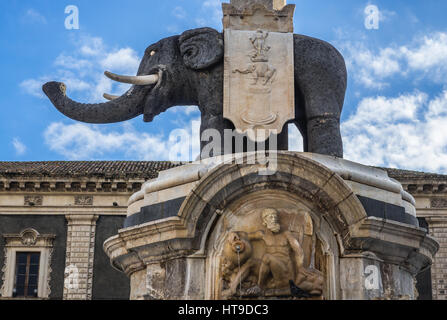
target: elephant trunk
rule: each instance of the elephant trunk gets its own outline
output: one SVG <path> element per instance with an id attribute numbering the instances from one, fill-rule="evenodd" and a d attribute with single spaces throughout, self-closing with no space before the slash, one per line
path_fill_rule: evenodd
<path id="1" fill-rule="evenodd" d="M 123 95 L 111 101 L 105 103 L 91 104 L 84 104 L 76 102 L 66 96 L 66 87 L 64 83 L 56 82 L 48 82 L 43 87 L 44 92 L 59 111 L 71 119 L 88 123 L 112 123 L 124 121 L 137 117 L 143 113 L 143 101 L 149 89 L 148 86 L 133 86 Z"/>

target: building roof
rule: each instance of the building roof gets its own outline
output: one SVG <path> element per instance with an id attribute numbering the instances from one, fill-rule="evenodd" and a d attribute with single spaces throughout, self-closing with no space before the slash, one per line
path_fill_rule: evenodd
<path id="1" fill-rule="evenodd" d="M 0 162 L 0 176 L 9 178 L 18 177 L 80 177 L 133 178 L 152 179 L 158 177 L 158 172 L 172 168 L 182 164 L 165 161 L 53 161 L 51 162 Z"/>
<path id="2" fill-rule="evenodd" d="M 388 174 L 390 177 L 400 181 L 403 180 L 434 180 L 438 181 L 442 180 L 447 181 L 447 175 L 442 174 L 422 172 L 406 170 L 390 168 L 379 168 L 385 170 L 386 170 Z"/>
<path id="3" fill-rule="evenodd" d="M 0 162 L 0 175 L 7 178 L 20 177 L 82 177 L 115 178 L 129 178 L 152 179 L 157 177 L 160 171 L 166 170 L 184 164 L 180 162 L 158 161 L 43 161 L 41 162 Z M 387 171 L 389 176 L 397 180 L 442 180 L 447 181 L 447 175 L 389 168 L 379 168 Z"/>

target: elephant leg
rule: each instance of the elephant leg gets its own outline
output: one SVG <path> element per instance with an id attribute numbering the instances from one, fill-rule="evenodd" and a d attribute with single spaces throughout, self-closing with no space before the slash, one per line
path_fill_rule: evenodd
<path id="1" fill-rule="evenodd" d="M 299 87 L 295 92 L 296 96 L 295 107 L 296 118 L 294 122 L 303 136 L 303 146 L 304 152 L 309 152 L 334 156 L 343 158 L 343 148 L 340 130 L 340 118 L 341 108 L 339 100 L 337 100 L 338 95 L 336 91 L 329 89 L 330 85 L 319 87 L 313 84 L 309 79 L 305 84 L 305 90 L 301 91 Z"/>
<path id="2" fill-rule="evenodd" d="M 302 85 L 304 90 L 296 89 L 296 117 L 295 122 L 303 137 L 303 141 L 304 151 L 314 153 L 329 155 L 343 158 L 343 146 L 340 128 L 340 118 L 343 102 L 340 92 L 344 90 L 337 87 L 333 88 L 330 83 L 320 82 L 315 83 L 314 79 L 309 79 Z M 321 78 L 316 78 L 317 81 Z"/>
<path id="3" fill-rule="evenodd" d="M 343 146 L 340 128 L 340 107 L 334 97 L 334 94 L 329 90 L 323 94 L 317 93 L 317 97 L 309 97 L 306 99 L 307 137 L 307 151 L 309 152 L 334 156 L 342 158 L 343 156 Z"/>
<path id="4" fill-rule="evenodd" d="M 343 154 L 342 140 L 340 130 L 340 115 L 342 111 L 345 96 L 347 81 L 347 74 L 345 62 L 341 54 L 330 44 L 321 40 L 301 35 L 294 35 L 295 47 L 295 71 L 296 113 L 297 119 L 306 119 L 306 135 L 307 145 L 304 149 L 309 152 L 335 156 L 342 158 Z"/>
<path id="5" fill-rule="evenodd" d="M 225 130 L 228 129 L 233 130 L 232 123 L 228 120 L 223 118 L 223 115 L 218 115 L 206 114 L 202 111 L 201 126 L 200 130 L 201 148 L 201 158 L 204 159 L 205 158 L 223 155 L 225 152 Z"/>
<path id="6" fill-rule="evenodd" d="M 307 126 L 308 136 L 307 134 L 308 152 L 323 154 L 329 155 L 342 158 L 343 156 L 343 150 L 342 139 L 340 131 L 340 124 L 339 119 L 335 117 L 322 116 L 309 119 Z"/>
<path id="7" fill-rule="evenodd" d="M 283 150 L 287 151 L 289 147 L 289 139 L 288 134 L 289 136 L 288 124 L 285 124 L 282 131 L 277 137 L 277 150 Z"/>

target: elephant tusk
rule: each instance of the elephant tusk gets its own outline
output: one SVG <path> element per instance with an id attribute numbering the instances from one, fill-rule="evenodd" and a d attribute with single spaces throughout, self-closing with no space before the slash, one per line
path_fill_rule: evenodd
<path id="1" fill-rule="evenodd" d="M 116 99 L 120 97 L 118 96 L 112 95 L 105 93 L 103 95 L 104 98 L 111 101 Z"/>
<path id="2" fill-rule="evenodd" d="M 156 84 L 159 80 L 159 76 L 155 74 L 151 75 L 141 76 L 129 76 L 117 75 L 107 71 L 105 71 L 104 75 L 112 80 L 119 82 L 137 85 L 149 85 Z"/>

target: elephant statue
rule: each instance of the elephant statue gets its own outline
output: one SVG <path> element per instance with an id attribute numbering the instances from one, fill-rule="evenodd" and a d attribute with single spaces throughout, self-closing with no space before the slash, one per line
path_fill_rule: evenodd
<path id="1" fill-rule="evenodd" d="M 223 116 L 224 45 L 223 34 L 211 28 L 200 28 L 187 31 L 181 35 L 165 38 L 147 48 L 138 70 L 137 76 L 123 76 L 105 72 L 105 75 L 114 80 L 134 85 L 120 97 L 105 95 L 111 101 L 95 104 L 82 104 L 74 101 L 67 97 L 65 84 L 58 82 L 48 82 L 43 87 L 43 91 L 60 112 L 72 119 L 89 123 L 113 123 L 128 120 L 143 114 L 145 122 L 150 122 L 159 114 L 174 106 L 197 105 L 201 113 L 201 132 L 210 128 L 217 129 L 223 138 L 225 129 L 234 129 L 234 125 Z M 296 117 L 292 122 L 296 124 L 303 137 L 304 151 L 343 157 L 343 150 L 340 129 L 340 116 L 344 101 L 347 82 L 347 72 L 343 57 L 334 47 L 324 41 L 301 35 L 294 34 L 295 110 Z M 286 125 L 278 137 L 278 150 L 288 150 L 288 133 Z M 202 141 L 202 148 L 207 144 Z"/>

